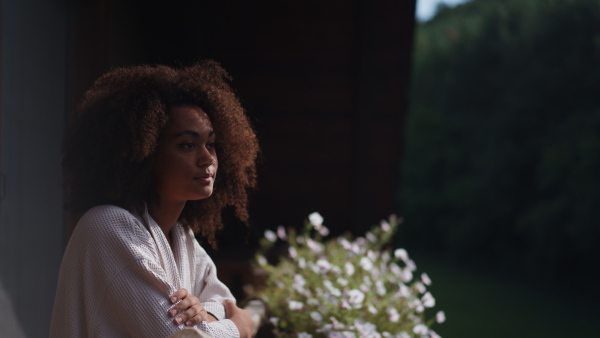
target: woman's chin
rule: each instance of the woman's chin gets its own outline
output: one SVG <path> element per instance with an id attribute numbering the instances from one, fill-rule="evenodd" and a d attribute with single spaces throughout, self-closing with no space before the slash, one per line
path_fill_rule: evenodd
<path id="1" fill-rule="evenodd" d="M 205 190 L 197 193 L 191 198 L 188 200 L 195 200 L 193 201 L 202 200 L 208 198 L 212 195 L 213 191 L 212 189 L 207 189 Z"/>

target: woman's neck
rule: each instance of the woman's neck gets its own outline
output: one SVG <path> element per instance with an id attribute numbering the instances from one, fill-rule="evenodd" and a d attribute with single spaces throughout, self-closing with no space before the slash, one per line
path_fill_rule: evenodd
<path id="1" fill-rule="evenodd" d="M 170 203 L 162 201 L 159 203 L 148 203 L 148 211 L 150 215 L 162 230 L 170 245 L 171 243 L 171 239 L 169 234 L 171 230 L 175 225 L 180 216 L 182 211 L 185 206 L 185 202 L 180 202 Z"/>

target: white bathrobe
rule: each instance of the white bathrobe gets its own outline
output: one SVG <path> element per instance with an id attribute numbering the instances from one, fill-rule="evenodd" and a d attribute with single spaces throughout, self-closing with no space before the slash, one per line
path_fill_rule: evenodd
<path id="1" fill-rule="evenodd" d="M 184 288 L 200 299 L 206 310 L 219 320 L 211 323 L 202 322 L 195 327 L 216 338 L 225 337 L 240 337 L 234 322 L 225 318 L 223 303 L 226 299 L 235 300 L 228 288 L 218 280 L 214 263 L 197 241 L 191 231 L 177 225 L 171 231 L 172 251 L 162 231 L 146 210 L 143 215 L 135 215 L 124 209 L 110 205 L 101 205 L 93 208 L 86 212 L 78 223 L 68 244 L 61 266 L 49 337 L 166 337 L 182 329 L 183 325 L 177 326 L 167 312 L 172 305 L 168 297 L 178 289 Z"/>

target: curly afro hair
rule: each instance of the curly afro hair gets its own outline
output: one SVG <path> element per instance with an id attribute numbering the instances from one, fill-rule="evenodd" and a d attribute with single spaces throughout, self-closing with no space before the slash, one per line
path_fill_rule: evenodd
<path id="1" fill-rule="evenodd" d="M 256 185 L 256 161 L 259 151 L 258 141 L 239 100 L 229 84 L 232 79 L 219 64 L 209 59 L 188 67 L 177 69 L 162 65 L 154 66 L 138 66 L 116 69 L 100 77 L 85 94 L 66 136 L 64 164 L 67 184 L 67 204 L 75 214 L 80 214 L 94 206 L 104 204 L 116 205 L 129 210 L 142 210 L 145 202 L 158 198 L 153 181 L 153 158 L 161 131 L 168 121 L 170 109 L 175 106 L 184 105 L 198 106 L 207 113 L 218 136 L 216 150 L 219 161 L 219 175 L 214 185 L 214 194 L 209 198 L 196 201 L 188 201 L 179 219 L 180 223 L 205 237 L 212 246 L 216 246 L 215 236 L 217 231 L 223 228 L 222 209 L 232 207 L 237 218 L 248 224 L 248 191 Z"/>

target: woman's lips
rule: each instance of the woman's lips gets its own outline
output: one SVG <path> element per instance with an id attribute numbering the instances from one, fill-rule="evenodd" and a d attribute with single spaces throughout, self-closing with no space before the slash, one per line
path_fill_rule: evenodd
<path id="1" fill-rule="evenodd" d="M 193 177 L 195 178 L 193 179 L 202 183 L 210 183 L 214 180 L 213 179 L 212 175 L 206 175 L 204 176 Z"/>

